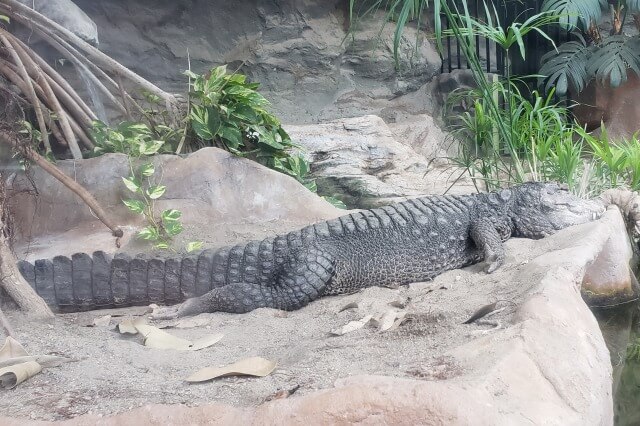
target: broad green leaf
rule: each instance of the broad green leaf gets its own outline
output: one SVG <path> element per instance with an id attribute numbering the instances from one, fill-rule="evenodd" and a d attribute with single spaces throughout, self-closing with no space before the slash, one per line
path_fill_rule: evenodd
<path id="1" fill-rule="evenodd" d="M 169 248 L 170 247 L 168 243 L 164 242 L 161 242 L 154 245 L 154 246 L 156 249 L 165 250 Z"/>
<path id="2" fill-rule="evenodd" d="M 128 178 L 122 177 L 122 179 L 126 187 L 132 192 L 137 193 L 141 191 L 141 187 L 139 183 L 135 177 L 130 177 Z"/>
<path id="3" fill-rule="evenodd" d="M 110 131 L 108 135 L 109 139 L 115 142 L 124 142 L 125 140 L 125 138 L 123 134 L 119 132 L 114 131 Z"/>
<path id="4" fill-rule="evenodd" d="M 190 70 L 185 70 L 182 74 L 194 80 L 199 78 L 199 76 Z"/>
<path id="5" fill-rule="evenodd" d="M 261 126 L 257 126 L 255 129 L 259 134 L 259 143 L 265 144 L 269 146 L 278 150 L 281 150 L 285 148 L 285 146 L 275 140 L 274 133 Z"/>
<path id="6" fill-rule="evenodd" d="M 151 241 L 155 241 L 159 239 L 159 230 L 152 226 L 147 226 L 143 228 L 138 232 L 137 236 L 142 239 Z"/>
<path id="7" fill-rule="evenodd" d="M 197 136 L 206 141 L 210 141 L 214 139 L 215 133 L 209 126 L 209 107 L 203 107 L 193 106 L 190 114 L 191 120 L 191 125 L 193 129 Z"/>
<path id="8" fill-rule="evenodd" d="M 562 96 L 566 94 L 569 84 L 578 92 L 581 92 L 592 77 L 588 73 L 587 69 L 591 55 L 591 51 L 585 44 L 584 40 L 579 41 L 570 41 L 559 46 L 557 50 L 552 50 L 543 56 L 541 61 L 543 65 L 538 73 L 544 76 L 540 78 L 540 84 L 546 81 L 545 90 L 548 93 L 556 84 L 556 93 Z"/>
<path id="9" fill-rule="evenodd" d="M 226 65 L 216 67 L 212 72 L 211 79 L 215 80 L 223 77 L 226 75 L 227 69 Z"/>
<path id="10" fill-rule="evenodd" d="M 192 241 L 187 244 L 186 249 L 187 252 L 190 253 L 194 251 L 199 250 L 203 247 L 203 242 L 201 241 Z"/>
<path id="11" fill-rule="evenodd" d="M 8 16 L 4 15 L 0 15 L 0 20 L 1 20 L 7 23 L 10 23 L 10 18 Z"/>
<path id="12" fill-rule="evenodd" d="M 587 28 L 592 21 L 598 22 L 601 16 L 602 12 L 601 6 L 599 0 L 545 0 L 542 5 L 542 10 L 551 12 L 560 16 L 559 23 L 563 28 L 568 29 L 575 27 L 580 23 L 583 28 Z"/>
<path id="13" fill-rule="evenodd" d="M 162 185 L 156 185 L 158 186 L 153 186 L 147 189 L 146 192 L 150 199 L 157 199 L 161 197 L 165 192 L 166 190 L 166 186 Z"/>
<path id="14" fill-rule="evenodd" d="M 139 200 L 130 199 L 128 200 L 122 200 L 123 203 L 133 212 L 139 214 L 143 214 L 146 206 L 145 203 Z"/>
<path id="15" fill-rule="evenodd" d="M 123 122 L 118 125 L 118 130 L 122 132 L 130 132 L 136 134 L 150 134 L 151 132 L 149 128 L 146 124 L 142 123 L 132 122 Z"/>
<path id="16" fill-rule="evenodd" d="M 221 136 L 230 148 L 237 148 L 243 144 L 243 139 L 240 130 L 234 127 L 230 126 L 223 125 L 220 129 L 220 134 Z"/>
<path id="17" fill-rule="evenodd" d="M 140 174 L 146 177 L 150 177 L 151 176 L 155 173 L 155 169 L 153 163 L 145 163 L 140 169 Z"/>
<path id="18" fill-rule="evenodd" d="M 231 112 L 231 116 L 247 123 L 255 124 L 258 119 L 258 115 L 254 109 L 247 105 L 241 104 L 234 108 Z"/>
<path id="19" fill-rule="evenodd" d="M 347 207 L 344 202 L 334 197 L 327 196 L 323 196 L 322 198 L 334 206 L 340 209 L 347 209 Z"/>
<path id="20" fill-rule="evenodd" d="M 156 154 L 159 150 L 164 144 L 164 141 L 157 140 L 155 141 L 149 141 L 144 143 L 140 150 L 142 155 L 151 155 Z"/>
<path id="21" fill-rule="evenodd" d="M 177 235 L 181 233 L 183 230 L 183 226 L 180 222 L 176 221 L 171 221 L 163 224 L 163 226 L 168 235 L 172 236 L 172 237 Z"/>
<path id="22" fill-rule="evenodd" d="M 227 82 L 228 81 L 229 83 L 238 84 L 244 84 L 246 80 L 246 76 L 242 74 L 235 74 L 228 76 Z"/>
<path id="23" fill-rule="evenodd" d="M 608 83 L 615 88 L 627 80 L 627 73 L 630 68 L 635 74 L 640 75 L 640 36 L 629 37 L 622 35 L 609 36 L 598 48 L 594 50 L 589 62 L 588 69 L 588 73 L 604 84 Z"/>
<path id="24" fill-rule="evenodd" d="M 317 193 L 317 185 L 315 180 L 310 180 L 312 181 L 304 182 L 303 184 L 308 190 L 315 193 L 316 191 Z"/>
<path id="25" fill-rule="evenodd" d="M 178 220 L 181 216 L 182 215 L 181 211 L 173 209 L 167 209 L 162 212 L 161 217 L 163 221 L 174 221 Z"/>

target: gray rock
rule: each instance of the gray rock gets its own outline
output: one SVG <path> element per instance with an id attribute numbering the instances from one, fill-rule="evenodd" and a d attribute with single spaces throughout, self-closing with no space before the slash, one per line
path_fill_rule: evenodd
<path id="1" fill-rule="evenodd" d="M 339 198 L 352 208 L 372 208 L 411 197 L 426 194 L 443 193 L 450 185 L 446 174 L 429 164 L 431 158 L 447 156 L 446 147 L 448 142 L 433 121 L 422 121 L 427 127 L 416 126 L 425 131 L 422 135 L 414 130 L 396 126 L 396 133 L 405 139 L 404 144 L 397 141 L 394 133 L 380 117 L 366 116 L 344 119 L 313 125 L 294 125 L 285 127 L 294 140 L 306 149 L 313 177 L 317 179 L 319 193 Z M 471 186 L 459 185 L 457 191 L 469 193 Z M 430 139 L 425 134 L 433 133 Z M 429 154 L 429 158 L 419 153 Z"/>
<path id="2" fill-rule="evenodd" d="M 232 232 L 228 226 L 212 226 L 240 218 L 244 231 L 259 230 L 264 235 L 266 229 L 271 229 L 273 233 L 295 229 L 307 223 L 338 216 L 343 213 L 305 188 L 292 178 L 264 167 L 251 160 L 240 158 L 216 148 L 205 148 L 186 157 L 163 155 L 154 158 L 156 170 L 163 170 L 162 182 L 167 188 L 165 195 L 155 202 L 157 210 L 176 209 L 181 211 L 185 230 L 178 238 L 174 248 L 179 249 L 190 241 L 204 241 L 208 247 L 224 245 L 246 240 L 241 233 Z M 76 252 L 92 252 L 99 249 L 112 254 L 117 248 L 109 231 L 98 222 L 89 208 L 73 193 L 39 168 L 34 168 L 28 177 L 19 172 L 10 184 L 15 194 L 11 199 L 11 207 L 16 219 L 15 227 L 16 253 L 25 260 L 52 257 L 59 254 L 71 255 Z M 121 242 L 123 251 L 137 253 L 149 250 L 149 245 L 132 237 L 137 229 L 145 225 L 140 216 L 131 213 L 121 201 L 129 197 L 121 178 L 129 174 L 129 165 L 126 155 L 110 154 L 96 158 L 79 161 L 58 161 L 57 165 L 66 173 L 84 186 L 100 203 L 114 221 L 124 227 L 125 235 Z M 37 196 L 32 192 L 31 179 L 38 190 Z M 289 199 L 297 199 L 300 203 L 291 203 Z"/>
<path id="3" fill-rule="evenodd" d="M 380 32 L 381 22 L 383 22 L 383 13 L 377 13 L 372 17 L 362 21 L 358 25 L 358 30 L 346 40 L 347 46 L 346 51 L 342 58 L 343 65 L 347 65 L 354 71 L 356 76 L 391 83 L 388 87 L 395 96 L 416 90 L 439 73 L 442 61 L 437 51 L 422 33 L 411 27 L 405 28 L 399 46 L 397 64 L 393 54 L 393 42 L 395 29 L 395 25 L 388 25 Z"/>
<path id="4" fill-rule="evenodd" d="M 287 122 L 315 122 L 321 117 L 328 119 L 379 112 L 368 110 L 367 98 L 385 100 L 417 89 L 440 71 L 440 58 L 427 38 L 419 38 L 417 50 L 413 46 L 416 40 L 416 31 L 408 27 L 401 44 L 399 73 L 395 71 L 391 51 L 392 25 L 387 25 L 379 42 L 378 37 L 384 13 L 380 12 L 369 21 L 363 22 L 354 39 L 346 37 L 348 25 L 347 2 L 342 0 L 255 0 L 245 7 L 237 7 L 237 3 L 220 0 L 140 0 L 133 2 L 118 0 L 76 0 L 77 4 L 98 23 L 102 50 L 139 74 L 169 91 L 183 92 L 187 83 L 181 72 L 189 66 L 196 72 L 205 72 L 213 66 L 226 63 L 233 69 L 239 68 L 253 80 L 262 83 L 264 94 L 271 100 L 278 115 Z M 345 115 L 342 97 L 359 94 L 364 102 L 354 104 Z"/>
<path id="5" fill-rule="evenodd" d="M 89 18 L 72 0 L 16 0 L 21 3 L 34 9 L 43 15 L 64 27 L 82 39 L 89 43 L 97 46 L 99 41 L 97 27 L 94 21 Z"/>

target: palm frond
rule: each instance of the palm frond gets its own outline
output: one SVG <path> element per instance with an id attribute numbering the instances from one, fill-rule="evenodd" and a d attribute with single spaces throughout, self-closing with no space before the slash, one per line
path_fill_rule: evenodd
<path id="1" fill-rule="evenodd" d="M 583 28 L 588 28 L 592 21 L 598 21 L 602 13 L 602 0 L 544 0 L 542 7 L 542 11 L 552 12 L 560 16 L 558 23 L 565 29 L 571 29 L 578 26 L 578 24 L 582 24 Z M 637 2 L 638 0 L 633 0 Z"/>
<path id="2" fill-rule="evenodd" d="M 603 84 L 609 83 L 613 87 L 617 87 L 626 81 L 628 70 L 631 69 L 636 75 L 640 76 L 640 36 L 629 37 L 622 35 L 615 35 L 607 38 L 593 53 L 591 57 L 587 68 L 587 72 Z"/>
<path id="3" fill-rule="evenodd" d="M 561 96 L 566 94 L 570 84 L 578 92 L 582 91 L 591 78 L 587 69 L 591 52 L 582 39 L 582 41 L 573 41 L 567 42 L 559 46 L 557 51 L 553 50 L 549 52 L 542 57 L 542 66 L 539 72 L 543 77 L 539 79 L 540 84 L 545 84 L 544 92 L 548 92 L 555 86 L 556 93 Z"/>

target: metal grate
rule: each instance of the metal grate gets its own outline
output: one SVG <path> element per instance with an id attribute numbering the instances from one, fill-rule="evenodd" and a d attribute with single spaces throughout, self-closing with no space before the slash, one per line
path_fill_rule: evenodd
<path id="1" fill-rule="evenodd" d="M 522 60 L 518 46 L 512 47 L 510 53 L 512 75 L 532 75 L 538 73 L 542 56 L 553 48 L 550 42 L 536 32 L 531 32 L 524 38 L 526 54 L 526 59 Z M 492 16 L 493 22 L 499 21 L 504 29 L 514 22 L 523 22 L 530 17 L 540 12 L 543 0 L 485 0 Z M 493 41 L 477 35 L 475 39 L 476 54 L 480 59 L 486 72 L 504 75 L 506 63 L 503 50 L 497 47 Z M 441 54 L 442 60 L 441 72 L 450 72 L 456 69 L 468 69 L 469 66 L 455 38 L 449 36 L 445 41 Z M 467 0 L 469 11 L 475 18 L 482 22 L 487 22 L 484 0 Z M 570 33 L 561 30 L 558 25 L 544 27 L 545 32 L 558 44 L 570 40 Z M 455 5 L 462 12 L 462 0 L 450 0 L 452 11 Z M 449 28 L 446 16 L 441 15 L 443 29 Z M 494 16 L 494 6 L 498 16 Z"/>

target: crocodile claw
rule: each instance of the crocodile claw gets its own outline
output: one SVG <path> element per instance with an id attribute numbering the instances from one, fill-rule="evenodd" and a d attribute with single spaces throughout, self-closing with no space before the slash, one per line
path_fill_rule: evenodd
<path id="1" fill-rule="evenodd" d="M 176 319 L 179 315 L 179 309 L 180 305 L 174 305 L 176 306 L 162 307 L 155 308 L 151 314 L 151 319 L 156 320 L 167 320 Z"/>

